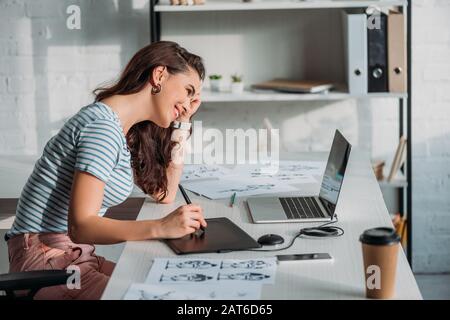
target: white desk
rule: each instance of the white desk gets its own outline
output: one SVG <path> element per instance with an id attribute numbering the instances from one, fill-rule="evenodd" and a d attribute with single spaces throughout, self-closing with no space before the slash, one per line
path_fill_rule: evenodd
<path id="1" fill-rule="evenodd" d="M 279 252 L 235 252 L 220 254 L 223 258 L 245 258 L 261 256 L 272 256 L 276 254 L 323 252 L 329 252 L 334 258 L 334 263 L 322 262 L 306 262 L 286 264 L 279 264 L 274 285 L 264 285 L 261 299 L 365 299 L 363 264 L 359 236 L 365 229 L 382 226 L 392 226 L 379 186 L 371 169 L 369 159 L 354 149 L 351 156 L 337 208 L 338 224 L 346 231 L 342 237 L 333 239 L 297 239 L 290 249 Z M 141 241 L 139 242 L 127 242 L 113 274 L 103 295 L 103 299 L 121 299 L 132 282 L 143 282 L 151 267 L 153 258 L 176 256 L 164 243 L 157 241 Z M 234 208 L 228 208 L 228 200 L 212 201 L 189 193 L 192 201 L 202 204 L 206 218 L 224 216 L 229 218 L 256 239 L 265 233 L 276 233 L 282 235 L 287 243 L 300 227 L 312 224 L 285 223 L 277 224 L 252 224 L 244 199 L 237 199 Z M 397 276 L 397 299 L 422 299 L 420 292 L 404 253 L 400 249 Z M 150 200 L 146 200 L 137 220 L 160 218 L 184 203 L 180 194 L 175 203 L 168 205 L 155 204 Z M 309 195 L 318 193 L 319 183 L 302 187 L 301 195 Z M 324 159 L 324 155 L 305 155 L 301 158 L 308 159 L 316 158 Z M 214 258 L 219 254 L 191 255 Z"/>

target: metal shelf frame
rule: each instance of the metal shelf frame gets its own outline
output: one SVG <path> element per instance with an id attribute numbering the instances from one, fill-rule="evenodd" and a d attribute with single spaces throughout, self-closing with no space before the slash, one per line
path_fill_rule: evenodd
<path id="1" fill-rule="evenodd" d="M 406 213 L 407 225 L 407 242 L 406 253 L 411 269 L 413 265 L 412 247 L 413 249 L 412 225 L 413 221 L 412 216 L 412 132 L 411 124 L 412 120 L 412 100 L 411 79 L 412 75 L 411 58 L 411 28 L 411 4 L 412 0 L 395 0 L 373 1 L 344 1 L 333 1 L 333 6 L 321 5 L 319 1 L 315 6 L 308 5 L 303 6 L 299 5 L 288 9 L 301 10 L 315 8 L 315 9 L 344 8 L 355 7 L 364 8 L 373 5 L 381 7 L 392 6 L 399 6 L 406 18 L 407 77 L 407 94 L 399 97 L 393 97 L 399 99 L 399 136 L 405 135 L 407 139 L 406 162 L 402 169 L 403 173 L 406 178 L 406 187 L 398 189 L 399 195 L 400 211 L 404 216 Z M 201 8 L 197 9 L 192 7 L 188 8 L 169 8 L 171 5 L 158 5 L 158 0 L 150 0 L 149 10 L 151 43 L 161 40 L 161 13 L 168 14 L 171 12 L 195 12 L 213 10 L 213 8 Z M 235 3 L 234 6 L 220 7 L 220 11 L 239 10 L 243 10 L 241 4 Z M 281 7 L 273 8 L 269 5 L 266 7 L 252 9 L 255 10 L 267 10 L 282 9 Z M 374 98 L 369 94 L 365 98 L 369 99 Z M 253 10 L 247 8 L 244 10 Z"/>

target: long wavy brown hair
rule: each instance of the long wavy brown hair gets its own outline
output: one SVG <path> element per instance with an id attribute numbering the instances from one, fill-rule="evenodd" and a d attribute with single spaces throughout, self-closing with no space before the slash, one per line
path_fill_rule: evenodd
<path id="1" fill-rule="evenodd" d="M 150 82 L 154 68 L 160 66 L 165 66 L 171 75 L 187 72 L 190 67 L 197 72 L 202 81 L 205 76 L 205 70 L 202 58 L 189 52 L 174 42 L 168 41 L 159 41 L 151 44 L 139 50 L 128 63 L 117 82 L 109 87 L 100 87 L 94 90 L 95 101 L 100 101 L 114 95 L 125 95 L 139 92 Z M 172 128 L 163 128 L 150 121 L 144 121 L 136 124 L 129 129 L 126 137 L 131 156 L 131 162 L 135 183 L 147 194 L 151 195 L 160 194 L 158 201 L 162 201 L 167 195 L 167 189 L 168 181 L 166 171 L 171 160 L 171 152 L 176 143 L 171 141 Z"/>

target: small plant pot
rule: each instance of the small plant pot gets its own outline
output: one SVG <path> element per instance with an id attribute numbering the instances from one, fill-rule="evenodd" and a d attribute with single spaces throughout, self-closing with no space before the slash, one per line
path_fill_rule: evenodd
<path id="1" fill-rule="evenodd" d="M 232 82 L 231 85 L 231 92 L 234 94 L 242 94 L 244 90 L 244 83 L 242 82 Z"/>
<path id="2" fill-rule="evenodd" d="M 210 79 L 210 90 L 214 92 L 220 92 L 223 85 L 222 84 L 222 79 Z"/>

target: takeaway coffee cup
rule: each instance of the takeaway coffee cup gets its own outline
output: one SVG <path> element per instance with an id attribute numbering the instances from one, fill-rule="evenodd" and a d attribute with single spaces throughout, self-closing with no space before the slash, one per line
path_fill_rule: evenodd
<path id="1" fill-rule="evenodd" d="M 397 258 L 400 238 L 393 228 L 380 227 L 366 230 L 360 237 L 362 248 L 364 267 L 366 294 L 367 298 L 382 299 L 388 299 L 393 297 L 395 293 L 395 282 L 397 263 Z"/>

